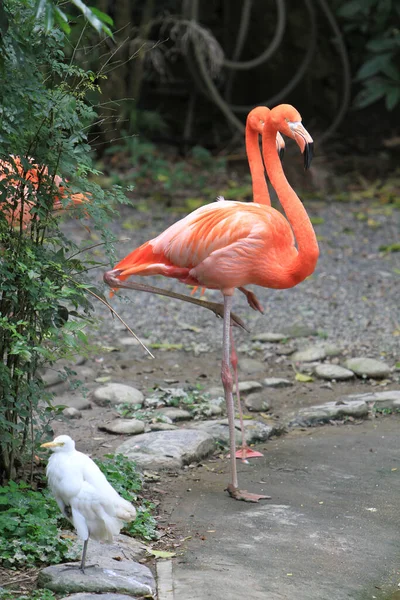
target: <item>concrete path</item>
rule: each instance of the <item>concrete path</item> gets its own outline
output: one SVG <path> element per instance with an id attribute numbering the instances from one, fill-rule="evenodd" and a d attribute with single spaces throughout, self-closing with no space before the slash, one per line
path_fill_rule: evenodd
<path id="1" fill-rule="evenodd" d="M 261 448 L 265 451 L 265 458 L 252 460 L 249 466 L 239 463 L 241 488 L 271 495 L 272 499 L 259 504 L 249 504 L 232 500 L 223 491 L 227 478 L 227 462 L 207 463 L 201 468 L 188 471 L 172 481 L 164 507 L 169 519 L 184 536 L 193 536 L 185 543 L 183 553 L 172 561 L 172 572 L 166 565 L 160 569 L 160 600 L 367 600 L 371 599 L 399 600 L 400 594 L 400 418 L 394 416 L 365 422 L 360 425 L 328 426 L 296 432 L 269 442 Z"/>

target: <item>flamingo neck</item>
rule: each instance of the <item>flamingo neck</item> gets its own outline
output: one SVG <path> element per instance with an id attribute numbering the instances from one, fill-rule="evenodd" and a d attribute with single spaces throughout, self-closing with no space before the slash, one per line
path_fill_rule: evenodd
<path id="1" fill-rule="evenodd" d="M 315 233 L 313 227 L 306 211 L 301 201 L 287 180 L 282 167 L 280 160 L 276 151 L 276 139 L 277 129 L 268 118 L 264 126 L 263 139 L 263 151 L 266 169 L 270 181 L 276 192 L 280 202 L 285 211 L 288 220 L 292 228 L 296 240 L 298 252 L 289 266 L 287 271 L 299 282 L 313 273 L 319 256 L 319 249 Z"/>
<path id="2" fill-rule="evenodd" d="M 265 177 L 265 171 L 259 144 L 259 133 L 247 125 L 245 138 L 246 144 L 246 149 L 251 175 L 252 179 L 253 197 L 254 202 L 270 206 L 271 204 L 267 183 Z"/>

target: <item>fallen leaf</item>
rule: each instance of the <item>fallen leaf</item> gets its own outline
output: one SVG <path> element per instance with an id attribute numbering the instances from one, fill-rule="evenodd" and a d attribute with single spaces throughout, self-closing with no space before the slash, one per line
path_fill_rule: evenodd
<path id="1" fill-rule="evenodd" d="M 175 552 L 162 551 L 160 550 L 155 550 L 148 548 L 147 547 L 147 552 L 157 558 L 171 558 L 177 555 L 176 554 Z"/>
<path id="2" fill-rule="evenodd" d="M 300 382 L 313 382 L 314 380 L 314 378 L 308 375 L 301 373 L 297 372 L 295 376 L 295 379 Z"/>
<path id="3" fill-rule="evenodd" d="M 152 343 L 148 345 L 148 346 L 153 349 L 170 350 L 180 350 L 183 348 L 183 344 L 179 343 L 178 344 L 170 343 Z"/>

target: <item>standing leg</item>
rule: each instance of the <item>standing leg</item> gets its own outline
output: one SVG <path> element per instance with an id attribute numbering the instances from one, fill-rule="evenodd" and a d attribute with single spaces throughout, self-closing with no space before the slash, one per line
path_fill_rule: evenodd
<path id="1" fill-rule="evenodd" d="M 235 434 L 236 436 L 234 417 L 234 407 L 232 391 L 233 391 L 233 381 L 230 366 L 230 317 L 232 302 L 232 296 L 224 296 L 223 344 L 223 354 L 221 372 L 221 377 L 224 389 L 229 426 L 230 446 L 231 481 L 227 488 L 228 493 L 235 499 L 251 502 L 257 502 L 261 499 L 269 498 L 268 496 L 252 494 L 244 490 L 239 490 L 238 485 L 237 470 L 235 453 L 236 443 Z"/>
<path id="2" fill-rule="evenodd" d="M 231 352 L 231 364 L 233 369 L 236 389 L 236 395 L 240 422 L 242 441 L 242 449 L 237 450 L 235 454 L 236 458 L 240 458 L 243 462 L 248 463 L 247 458 L 263 457 L 263 454 L 250 448 L 246 443 L 242 408 L 238 380 L 238 359 L 234 343 L 233 331 L 231 325 L 230 330 Z"/>
<path id="3" fill-rule="evenodd" d="M 84 542 L 83 550 L 82 554 L 82 558 L 80 568 L 80 569 L 84 575 L 85 571 L 86 554 L 89 538 L 87 538 Z"/>

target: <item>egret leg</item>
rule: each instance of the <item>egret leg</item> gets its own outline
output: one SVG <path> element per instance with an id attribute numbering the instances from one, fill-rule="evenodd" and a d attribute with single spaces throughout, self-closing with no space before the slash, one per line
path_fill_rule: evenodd
<path id="1" fill-rule="evenodd" d="M 221 370 L 221 377 L 224 389 L 229 427 L 231 481 L 226 489 L 233 499 L 251 502 L 257 502 L 261 499 L 268 498 L 268 496 L 252 494 L 244 490 L 239 490 L 235 452 L 236 445 L 235 434 L 234 410 L 233 395 L 233 383 L 232 374 L 230 368 L 230 322 L 232 302 L 232 296 L 224 296 L 223 344 L 223 354 Z"/>
<path id="2" fill-rule="evenodd" d="M 87 538 L 84 542 L 82 556 L 80 568 L 80 569 L 84 575 L 85 573 L 85 566 L 87 549 L 89 538 Z"/>
<path id="3" fill-rule="evenodd" d="M 231 364 L 233 369 L 236 389 L 236 395 L 239 415 L 242 441 L 242 446 L 240 450 L 237 450 L 235 454 L 236 458 L 240 458 L 244 463 L 248 464 L 247 458 L 263 457 L 263 453 L 250 449 L 246 442 L 244 426 L 243 413 L 241 402 L 238 379 L 238 357 L 235 349 L 233 331 L 231 325 L 230 330 L 231 352 Z"/>

